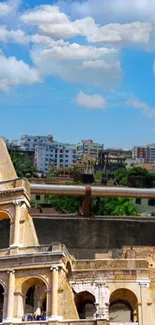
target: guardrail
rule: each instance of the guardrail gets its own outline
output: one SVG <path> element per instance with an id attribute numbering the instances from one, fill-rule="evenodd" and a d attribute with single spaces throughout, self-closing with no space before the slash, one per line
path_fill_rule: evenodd
<path id="1" fill-rule="evenodd" d="M 86 195 L 98 197 L 115 197 L 144 198 L 155 198 L 155 188 L 147 189 L 136 188 L 120 187 L 95 186 L 71 185 L 58 185 L 38 184 L 30 184 L 31 194 L 57 195 L 64 196 L 84 196 Z"/>

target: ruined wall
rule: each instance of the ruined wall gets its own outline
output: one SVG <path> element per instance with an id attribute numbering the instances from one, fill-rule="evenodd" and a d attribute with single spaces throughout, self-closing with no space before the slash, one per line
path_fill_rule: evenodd
<path id="1" fill-rule="evenodd" d="M 139 220 L 126 218 L 125 216 L 123 220 L 115 217 L 111 218 L 98 217 L 90 218 L 76 218 L 74 217 L 66 219 L 65 217 L 57 218 L 37 218 L 33 217 L 34 222 L 40 245 L 41 244 L 47 244 L 58 241 L 64 244 L 72 255 L 73 254 L 76 258 L 90 259 L 93 258 L 120 258 L 123 253 L 123 246 L 155 246 L 155 219 L 148 220 L 148 219 Z"/>

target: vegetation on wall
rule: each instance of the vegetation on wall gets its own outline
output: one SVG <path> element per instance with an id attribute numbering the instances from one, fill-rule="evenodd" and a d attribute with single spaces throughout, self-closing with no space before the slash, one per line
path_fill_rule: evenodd
<path id="1" fill-rule="evenodd" d="M 137 166 L 134 167 L 129 169 L 120 169 L 113 173 L 113 177 L 117 180 L 119 185 L 126 186 L 128 185 L 128 177 L 133 176 L 146 177 L 152 179 L 150 180 L 154 180 L 155 178 L 155 176 L 150 173 L 145 169 Z"/>
<path id="2" fill-rule="evenodd" d="M 112 215 L 129 216 L 133 216 L 137 215 L 137 212 L 131 200 L 127 198 L 94 198 L 96 197 L 92 198 L 91 206 L 92 212 L 95 215 Z M 69 197 L 63 196 L 65 197 L 57 196 L 49 196 L 49 201 L 54 208 L 58 211 L 62 212 L 63 211 L 69 213 L 76 213 L 79 209 L 80 202 L 81 198 L 77 197 Z"/>

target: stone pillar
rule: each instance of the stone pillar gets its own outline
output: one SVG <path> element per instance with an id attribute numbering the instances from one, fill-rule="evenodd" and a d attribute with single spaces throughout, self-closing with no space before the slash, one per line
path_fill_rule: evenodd
<path id="1" fill-rule="evenodd" d="M 51 304 L 51 318 L 54 319 L 58 319 L 58 268 L 57 266 L 53 266 L 51 269 L 52 273 L 51 285 L 52 287 Z"/>
<path id="2" fill-rule="evenodd" d="M 137 282 L 138 285 L 140 290 L 140 296 L 139 294 L 140 300 L 138 303 L 138 324 L 141 325 L 147 325 L 151 323 L 150 318 L 151 318 L 151 314 L 147 315 L 147 309 L 145 303 L 146 290 L 150 287 L 150 280 L 148 279 L 138 279 Z"/>
<path id="3" fill-rule="evenodd" d="M 7 321 L 11 321 L 13 320 L 14 312 L 14 298 L 15 282 L 15 271 L 13 270 L 9 270 L 11 271 L 7 271 L 8 275 L 9 275 L 8 284 L 8 291 L 7 308 L 7 312 L 6 319 Z"/>
<path id="4" fill-rule="evenodd" d="M 5 320 L 7 315 L 7 293 L 3 293 L 4 297 L 3 302 L 3 320 Z"/>
<path id="5" fill-rule="evenodd" d="M 20 237 L 20 224 L 21 208 L 21 202 L 15 201 L 14 204 L 15 204 L 15 208 L 14 223 L 14 230 L 13 245 L 11 246 L 17 247 L 19 246 L 20 240 L 19 235 Z"/>
<path id="6" fill-rule="evenodd" d="M 25 297 L 22 293 L 18 292 L 15 293 L 15 299 L 14 297 L 15 303 L 15 307 L 16 307 L 14 311 L 15 315 L 15 317 L 17 320 L 17 321 L 21 322 L 22 318 L 24 315 L 24 301 Z"/>
<path id="7" fill-rule="evenodd" d="M 46 290 L 46 314 L 47 318 L 49 318 L 51 314 L 50 312 L 51 308 L 51 290 Z"/>
<path id="8" fill-rule="evenodd" d="M 96 283 L 97 290 L 96 291 L 95 297 L 96 301 L 96 317 L 97 319 L 101 319 L 108 320 L 109 318 L 109 300 L 110 294 L 109 289 L 107 285 L 102 283 Z"/>

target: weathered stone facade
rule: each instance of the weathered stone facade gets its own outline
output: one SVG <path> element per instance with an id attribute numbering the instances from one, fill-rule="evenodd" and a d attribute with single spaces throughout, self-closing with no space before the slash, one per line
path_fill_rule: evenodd
<path id="1" fill-rule="evenodd" d="M 46 312 L 46 320 L 37 319 L 36 324 L 49 322 L 50 323 L 73 324 L 78 323 L 82 325 L 136 324 L 143 325 L 155 325 L 155 252 L 154 235 L 155 223 L 153 219 L 147 220 L 126 219 L 98 218 L 93 217 L 85 218 L 74 216 L 69 218 L 49 216 L 33 216 L 33 218 L 29 215 L 30 197 L 30 188 L 27 180 L 17 178 L 4 144 L 0 139 L 0 231 L 0 318 L 5 323 L 21 323 L 23 316 L 34 314 L 38 316 Z M 112 225 L 116 227 L 113 231 L 113 237 L 109 238 Z M 138 229 L 137 235 L 135 229 Z"/>

